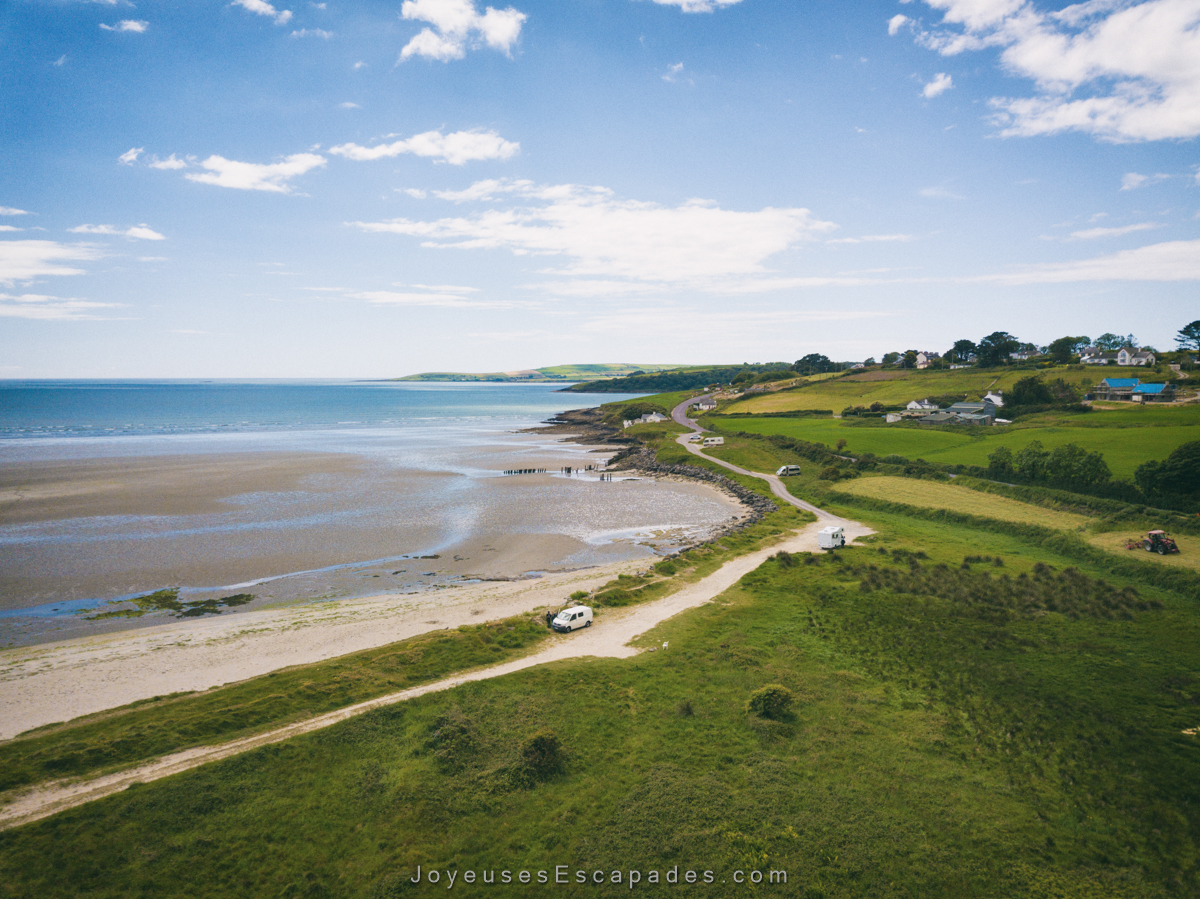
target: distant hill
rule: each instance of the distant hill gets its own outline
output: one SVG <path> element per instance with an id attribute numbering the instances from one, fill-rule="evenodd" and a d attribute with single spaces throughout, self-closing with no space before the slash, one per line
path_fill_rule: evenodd
<path id="1" fill-rule="evenodd" d="M 791 370 L 787 363 L 767 363 L 767 364 L 727 366 L 695 366 L 665 371 L 651 372 L 647 370 L 642 373 L 609 380 L 579 383 L 565 389 L 566 391 L 592 393 L 596 392 L 661 393 L 701 388 L 714 383 L 728 383 L 738 376 L 746 373 L 759 374 L 771 371 L 786 371 Z"/>
<path id="2" fill-rule="evenodd" d="M 565 382 L 592 381 L 623 377 L 637 373 L 657 372 L 690 368 L 686 366 L 663 364 L 646 364 L 613 363 L 609 364 L 587 364 L 554 366 L 537 369 L 484 373 L 427 372 L 394 379 L 400 381 L 455 382 Z"/>

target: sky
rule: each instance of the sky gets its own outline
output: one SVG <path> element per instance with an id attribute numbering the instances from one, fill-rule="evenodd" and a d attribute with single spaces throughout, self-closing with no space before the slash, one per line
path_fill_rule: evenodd
<path id="1" fill-rule="evenodd" d="M 391 377 L 425 371 L 505 371 L 568 363 L 734 363 L 797 359 L 813 351 L 848 361 L 909 349 L 940 351 L 1000 329 L 1041 346 L 1063 335 L 1135 334 L 1141 344 L 1173 350 L 1175 332 L 1200 314 L 1200 0 L 858 0 L 516 0 L 508 7 L 472 0 L 176 0 L 8 0 L 0 5 L 0 378 Z"/>

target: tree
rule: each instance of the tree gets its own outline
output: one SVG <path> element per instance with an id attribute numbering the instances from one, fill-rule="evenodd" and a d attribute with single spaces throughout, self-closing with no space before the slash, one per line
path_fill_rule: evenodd
<path id="1" fill-rule="evenodd" d="M 798 374 L 810 374 L 837 371 L 840 367 L 823 354 L 812 353 L 795 362 L 793 368 Z"/>
<path id="2" fill-rule="evenodd" d="M 1055 403 L 1055 397 L 1046 383 L 1035 376 L 1019 379 L 1014 385 L 1010 394 L 1006 398 L 1008 405 L 1017 406 L 1048 405 Z"/>
<path id="3" fill-rule="evenodd" d="M 1101 454 L 1096 452 L 1089 452 L 1072 443 L 1054 449 L 1046 461 L 1045 470 L 1046 479 L 1053 484 L 1076 490 L 1086 490 L 1108 482 L 1111 478 L 1111 472 Z"/>
<path id="4" fill-rule="evenodd" d="M 876 361 L 874 357 L 869 357 L 863 362 L 864 366 L 871 366 L 876 364 Z"/>
<path id="5" fill-rule="evenodd" d="M 1070 336 L 1065 336 L 1052 341 L 1048 349 L 1050 355 L 1053 361 L 1059 364 L 1071 364 L 1074 355 L 1078 354 L 1082 348 L 1090 345 L 1090 338 L 1083 336 L 1074 337 Z"/>
<path id="6" fill-rule="evenodd" d="M 1147 495 L 1170 494 L 1174 496 L 1200 496 L 1200 441 L 1193 441 L 1182 445 L 1175 450 L 1163 462 L 1151 461 L 1139 466 L 1135 473 L 1135 482 Z"/>
<path id="7" fill-rule="evenodd" d="M 1096 339 L 1095 345 L 1101 349 L 1109 351 L 1116 351 L 1125 346 L 1136 347 L 1138 346 L 1136 337 L 1132 334 L 1124 336 L 1107 332 Z"/>
<path id="8" fill-rule="evenodd" d="M 982 339 L 977 349 L 977 356 L 979 364 L 983 367 L 992 367 L 1004 364 L 1010 361 L 1011 354 L 1019 348 L 1020 342 L 1008 332 L 997 331 Z"/>
<path id="9" fill-rule="evenodd" d="M 952 363 L 957 364 L 967 364 L 977 352 L 977 348 L 975 343 L 969 340 L 963 339 L 955 342 L 952 348 L 944 354 L 946 359 Z"/>
<path id="10" fill-rule="evenodd" d="M 1039 481 L 1045 478 L 1047 462 L 1050 454 L 1045 451 L 1041 441 L 1034 440 L 1018 452 L 1013 460 L 1014 468 L 1023 478 L 1033 481 Z"/>
<path id="11" fill-rule="evenodd" d="M 996 478 L 1010 477 L 1014 472 L 1013 459 L 1013 454 L 1010 448 L 1005 446 L 1000 446 L 988 456 L 988 465 L 987 469 L 989 476 Z"/>
<path id="12" fill-rule="evenodd" d="M 1200 350 L 1200 320 L 1196 320 L 1180 329 L 1176 338 L 1177 347 L 1181 350 Z"/>
<path id="13" fill-rule="evenodd" d="M 916 369 L 918 352 L 911 349 L 905 352 L 900 363 L 902 369 Z"/>
<path id="14" fill-rule="evenodd" d="M 882 358 L 883 365 L 894 365 L 900 358 L 900 353 L 896 352 L 888 352 Z"/>

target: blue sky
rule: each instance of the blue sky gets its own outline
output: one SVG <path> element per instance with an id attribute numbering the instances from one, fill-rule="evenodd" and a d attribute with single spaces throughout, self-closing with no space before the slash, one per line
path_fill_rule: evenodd
<path id="1" fill-rule="evenodd" d="M 725 362 L 792 360 L 813 351 L 848 360 L 912 348 L 936 350 L 1001 329 L 1041 345 L 1066 334 L 1130 333 L 1162 350 L 1200 311 L 1200 0 L 1098 0 L 1074 5 L 1027 0 L 513 0 L 512 6 L 457 0 L 298 3 L 116 0 L 9 0 L 0 10 L 0 377 L 386 377 L 426 370 L 504 370 L 570 362 Z"/>

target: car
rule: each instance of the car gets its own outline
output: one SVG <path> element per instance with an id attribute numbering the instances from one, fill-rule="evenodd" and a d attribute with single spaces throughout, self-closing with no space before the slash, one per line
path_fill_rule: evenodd
<path id="1" fill-rule="evenodd" d="M 784 465 L 775 472 L 776 476 L 790 476 L 799 475 L 801 472 L 800 466 L 796 465 Z"/>
<path id="2" fill-rule="evenodd" d="M 564 633 L 591 626 L 593 619 L 593 612 L 590 607 L 582 606 L 574 606 L 560 611 L 551 622 L 551 628 L 557 632 Z"/>

